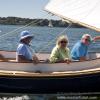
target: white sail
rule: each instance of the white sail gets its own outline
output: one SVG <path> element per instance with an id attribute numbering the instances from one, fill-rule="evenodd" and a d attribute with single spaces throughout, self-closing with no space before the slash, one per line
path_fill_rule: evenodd
<path id="1" fill-rule="evenodd" d="M 90 27 L 96 30 L 100 31 L 100 0 L 50 0 L 50 2 L 46 5 L 45 10 L 54 14 L 67 20 L 70 20 L 76 23 L 78 23 L 85 26 Z"/>
<path id="2" fill-rule="evenodd" d="M 48 26 L 51 27 L 53 27 L 53 25 L 50 19 Z"/>

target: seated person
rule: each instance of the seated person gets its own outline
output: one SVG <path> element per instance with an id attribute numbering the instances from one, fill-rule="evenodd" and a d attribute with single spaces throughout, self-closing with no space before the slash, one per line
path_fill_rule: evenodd
<path id="1" fill-rule="evenodd" d="M 55 63 L 59 62 L 63 63 L 61 62 L 70 63 L 70 51 L 68 47 L 66 47 L 68 43 L 68 39 L 67 36 L 63 36 L 65 35 L 61 36 L 57 39 L 56 45 L 53 49 L 50 56 L 50 59 L 49 59 L 51 63 Z"/>
<path id="2" fill-rule="evenodd" d="M 84 34 L 81 39 L 81 40 L 78 41 L 74 46 L 71 51 L 71 55 L 72 59 L 77 60 L 78 60 L 82 61 L 87 60 L 86 57 L 88 50 L 89 45 L 92 43 L 92 39 L 90 35 L 88 34 Z"/>
<path id="3" fill-rule="evenodd" d="M 33 51 L 29 44 L 30 42 L 33 38 L 33 36 L 29 34 L 31 33 L 27 31 L 22 31 L 21 34 L 20 42 L 17 48 L 16 55 L 16 60 L 19 62 L 29 62 L 38 63 L 39 61 L 36 55 L 35 54 L 34 49 Z"/>

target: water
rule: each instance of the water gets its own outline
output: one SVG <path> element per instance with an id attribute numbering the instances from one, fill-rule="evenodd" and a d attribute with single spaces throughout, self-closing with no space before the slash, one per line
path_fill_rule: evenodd
<path id="1" fill-rule="evenodd" d="M 0 100 L 100 100 L 100 93 L 70 93 L 56 94 L 21 94 L 7 93 L 5 94 L 1 93 L 0 96 Z"/>
<path id="2" fill-rule="evenodd" d="M 36 51 L 37 52 L 51 52 L 52 48 L 54 47 L 56 42 L 56 38 L 60 35 L 63 34 L 67 34 L 67 35 L 69 39 L 69 43 L 68 47 L 71 49 L 77 40 L 79 40 L 84 33 L 87 33 L 91 35 L 92 37 L 100 35 L 100 33 L 94 31 L 89 29 L 79 28 L 69 28 L 64 32 L 62 33 L 62 31 L 66 28 L 55 27 L 49 28 L 51 27 L 34 27 L 30 26 L 23 28 L 22 27 L 24 26 L 10 25 L 0 25 L 0 50 L 4 50 L 15 51 L 19 42 L 20 34 L 21 31 L 25 30 L 29 30 L 34 35 L 34 39 L 32 41 L 32 46 Z M 0 100 L 76 100 L 78 99 L 83 100 L 83 97 L 85 100 L 89 99 L 88 100 L 92 97 L 92 100 L 96 100 L 97 99 L 95 98 L 99 98 L 98 100 L 100 99 L 99 95 L 98 97 L 97 96 L 89 95 L 91 96 L 75 94 L 71 95 L 65 94 L 49 94 L 51 95 L 45 94 L 13 94 L 15 93 L 7 94 L 3 93 L 1 94 L 0 95 Z M 89 49 L 89 52 L 100 52 L 100 41 L 96 41 L 98 42 L 94 42 Z M 97 94 L 99 94 L 98 92 Z"/>
<path id="3" fill-rule="evenodd" d="M 53 28 L 47 27 L 30 27 L 32 26 L 24 27 L 23 29 L 23 26 L 11 25 L 0 25 L 0 50 L 4 50 L 15 51 L 17 47 L 19 40 L 20 36 L 20 32 L 24 30 L 29 30 L 34 36 L 34 40 L 33 38 L 31 45 L 32 43 L 32 47 L 37 51 L 35 52 L 51 52 L 52 48 L 55 46 L 56 40 L 57 37 L 62 34 L 67 34 L 67 35 L 69 39 L 69 43 L 68 47 L 71 49 L 77 40 L 80 40 L 81 36 L 85 33 L 87 33 L 91 35 L 92 37 L 97 36 L 100 34 L 100 33 L 94 31 L 89 29 L 81 28 L 70 28 L 66 29 L 66 31 L 62 33 L 62 31 L 66 28 L 54 27 Z M 100 41 L 96 41 L 98 42 L 94 42 L 90 47 L 89 52 L 100 52 Z"/>

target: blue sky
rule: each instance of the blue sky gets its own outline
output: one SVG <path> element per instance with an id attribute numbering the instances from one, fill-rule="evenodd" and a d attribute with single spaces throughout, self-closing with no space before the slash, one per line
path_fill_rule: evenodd
<path id="1" fill-rule="evenodd" d="M 45 6 L 48 2 L 50 0 L 0 0 L 0 17 L 5 17 L 12 16 L 26 18 L 45 18 L 43 19 L 47 18 L 52 19 L 57 19 L 58 17 L 53 16 L 53 18 L 50 14 L 49 17 L 47 12 L 43 10 Z"/>

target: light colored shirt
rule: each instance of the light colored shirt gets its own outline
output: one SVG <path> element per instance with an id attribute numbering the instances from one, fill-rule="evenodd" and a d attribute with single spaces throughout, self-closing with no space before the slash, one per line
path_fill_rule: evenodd
<path id="1" fill-rule="evenodd" d="M 81 59 L 79 58 L 82 57 L 86 57 L 88 50 L 88 46 L 84 44 L 80 41 L 78 41 L 74 46 L 72 49 L 71 54 L 72 59 L 77 60 Z"/>
<path id="2" fill-rule="evenodd" d="M 20 43 L 17 48 L 16 55 L 16 59 L 18 62 L 18 55 L 23 55 L 26 59 L 31 60 L 32 60 L 32 59 L 35 54 L 35 52 L 30 46 L 23 43 Z"/>
<path id="3" fill-rule="evenodd" d="M 57 46 L 55 46 L 52 51 L 50 57 L 50 62 L 54 63 L 55 62 L 62 60 L 64 60 L 66 58 L 70 59 L 70 52 L 69 48 L 66 47 L 65 49 L 60 48 Z"/>

